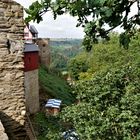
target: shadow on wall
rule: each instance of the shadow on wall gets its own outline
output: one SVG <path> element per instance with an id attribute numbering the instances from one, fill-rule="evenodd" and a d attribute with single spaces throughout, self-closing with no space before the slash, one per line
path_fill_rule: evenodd
<path id="1" fill-rule="evenodd" d="M 25 126 L 22 125 L 18 122 L 17 122 L 11 118 L 11 117 L 0 111 L 0 119 L 5 129 L 5 133 L 8 135 L 9 139 L 10 140 L 29 140 L 29 139 L 26 134 Z"/>

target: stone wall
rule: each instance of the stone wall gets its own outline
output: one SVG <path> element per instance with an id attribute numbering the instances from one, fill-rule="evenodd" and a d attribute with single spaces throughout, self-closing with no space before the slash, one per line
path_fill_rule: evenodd
<path id="1" fill-rule="evenodd" d="M 39 47 L 40 51 L 39 52 L 40 59 L 40 63 L 46 66 L 47 67 L 49 67 L 51 59 L 49 58 L 51 58 L 50 53 L 50 48 L 49 43 L 50 39 L 46 38 L 38 38 L 36 42 Z"/>
<path id="2" fill-rule="evenodd" d="M 8 140 L 8 137 L 6 133 L 5 134 L 5 130 L 0 120 L 0 140 Z"/>
<path id="3" fill-rule="evenodd" d="M 31 114 L 33 114 L 39 111 L 39 90 L 38 75 L 38 69 L 34 70 L 26 72 L 25 73 L 25 88 L 26 86 L 25 91 L 26 103 L 27 111 Z"/>
<path id="4" fill-rule="evenodd" d="M 9 139 L 14 140 L 20 140 L 25 139 L 26 135 L 26 132 L 24 127 L 25 125 L 25 116 L 26 112 L 25 105 L 24 84 L 24 74 L 23 70 L 24 66 L 22 58 L 23 57 L 21 54 L 17 57 L 17 56 L 17 52 L 10 52 L 10 47 L 8 43 L 7 42 L 8 39 L 16 42 L 23 39 L 24 28 L 23 15 L 23 7 L 11 0 L 0 0 L 0 118 L 5 128 L 6 132 L 8 135 Z M 17 58 L 15 61 L 16 56 Z"/>

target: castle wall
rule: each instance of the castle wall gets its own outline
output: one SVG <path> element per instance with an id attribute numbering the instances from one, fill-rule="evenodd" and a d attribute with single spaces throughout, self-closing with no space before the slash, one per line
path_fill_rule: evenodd
<path id="1" fill-rule="evenodd" d="M 38 75 L 38 69 L 34 70 L 25 72 L 25 88 L 26 86 L 25 91 L 26 103 L 27 111 L 31 114 L 33 114 L 37 112 L 38 110 L 39 112 L 39 90 Z"/>
<path id="2" fill-rule="evenodd" d="M 9 46 L 7 44 L 7 39 L 14 41 L 22 40 L 23 38 L 24 31 L 23 12 L 23 7 L 11 0 L 0 0 L 0 118 L 5 128 L 6 132 L 8 135 L 9 139 L 14 140 L 20 140 L 25 139 L 26 135 L 25 126 L 25 118 L 26 110 L 25 105 L 24 84 L 24 74 L 23 70 L 24 66 L 22 57 L 24 57 L 20 54 L 16 59 L 17 53 L 18 52 L 10 52 Z"/>

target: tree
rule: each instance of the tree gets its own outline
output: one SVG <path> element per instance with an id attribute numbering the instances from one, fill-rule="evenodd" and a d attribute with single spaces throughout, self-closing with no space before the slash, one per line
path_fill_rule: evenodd
<path id="1" fill-rule="evenodd" d="M 136 60 L 139 59 L 139 53 L 140 49 L 139 48 L 140 44 L 139 39 L 140 41 L 140 33 L 137 31 L 133 37 L 132 36 L 131 41 L 129 45 L 129 50 L 124 50 L 123 48 L 119 46 L 119 34 L 117 33 L 112 33 L 109 35 L 110 39 L 109 41 L 101 41 L 97 44 L 95 44 L 93 49 L 89 52 L 84 52 L 86 51 L 81 52 L 72 59 L 71 58 L 68 64 L 68 69 L 72 77 L 77 80 L 85 79 L 89 78 L 96 73 L 102 70 L 109 69 L 110 69 L 110 67 L 116 68 L 119 66 L 125 65 L 127 63 L 132 63 L 139 62 L 140 60 Z"/>
<path id="2" fill-rule="evenodd" d="M 110 31 L 119 26 L 120 26 L 126 31 L 122 34 L 121 35 L 120 42 L 126 49 L 130 41 L 129 37 L 130 38 L 133 34 L 133 29 L 138 25 L 140 25 L 140 1 L 138 0 L 54 0 L 41 0 L 41 2 L 36 1 L 28 8 L 30 9 L 25 9 L 28 15 L 28 16 L 25 21 L 32 21 L 30 20 L 37 21 L 38 24 L 42 19 L 43 21 L 42 15 L 49 11 L 52 11 L 55 19 L 56 19 L 57 15 L 61 15 L 65 13 L 69 13 L 71 15 L 75 17 L 78 17 L 77 22 L 78 20 L 77 26 L 81 26 L 84 27 L 85 31 L 85 37 L 83 43 L 87 50 L 90 51 L 92 47 L 93 43 L 97 43 L 98 42 L 98 38 L 101 37 L 105 39 L 109 39 L 108 34 Z M 131 10 L 131 8 L 135 3 L 137 6 L 137 13 L 131 17 L 129 17 L 129 14 Z M 108 26 L 107 30 L 105 27 L 106 23 Z M 91 18 L 88 17 L 90 16 Z"/>
<path id="3" fill-rule="evenodd" d="M 126 65 L 114 70 L 112 69 L 103 71 L 97 74 L 90 80 L 85 81 L 81 81 L 76 85 L 75 92 L 78 94 L 79 104 L 64 108 L 62 112 L 62 119 L 67 122 L 71 122 L 82 140 L 139 140 L 140 138 L 140 118 L 139 120 L 140 114 L 139 108 L 140 106 L 140 80 L 139 78 L 140 74 L 140 70 L 138 65 Z"/>
<path id="4" fill-rule="evenodd" d="M 117 36 L 113 36 L 110 41 L 106 44 L 97 44 L 90 53 L 91 54 L 89 62 L 89 69 L 91 69 L 86 72 L 90 75 L 86 78 L 80 79 L 76 84 L 74 92 L 77 96 L 78 104 L 74 104 L 71 106 L 64 108 L 62 112 L 61 117 L 64 121 L 72 123 L 74 128 L 76 128 L 77 132 L 82 140 L 139 140 L 140 138 L 140 119 L 139 121 L 140 113 L 139 109 L 140 105 L 140 77 L 140 54 L 139 56 L 140 49 L 139 45 L 140 33 L 137 32 L 133 38 L 130 44 L 130 49 L 123 51 L 119 46 Z"/>
<path id="5" fill-rule="evenodd" d="M 140 54 L 139 56 L 140 48 L 140 33 L 137 32 L 131 41 L 129 50 L 120 49 L 117 35 L 111 35 L 110 41 L 97 44 L 90 53 L 84 53 L 89 54 L 87 58 L 84 54 L 76 56 L 77 60 L 76 61 L 83 59 L 83 61 L 90 57 L 91 59 L 87 61 L 91 64 L 88 68 L 92 69 L 91 74 L 89 71 L 90 76 L 90 80 L 89 78 L 80 79 L 76 85 L 74 93 L 79 101 L 78 104 L 74 104 L 66 107 L 62 109 L 62 113 L 60 116 L 61 120 L 59 121 L 59 117 L 55 118 L 48 119 L 44 116 L 45 120 L 41 120 L 44 118 L 40 118 L 41 122 L 38 121 L 39 128 L 43 129 L 43 133 L 41 129 L 41 134 L 44 139 L 55 140 L 63 139 L 60 136 L 61 132 L 65 131 L 73 126 L 81 140 L 140 140 L 140 104 Z M 42 72 L 42 78 L 46 77 Z M 45 119 L 48 124 L 46 128 L 46 126 Z M 64 121 L 66 123 L 61 123 Z"/>
<path id="6" fill-rule="evenodd" d="M 87 54 L 83 52 L 84 53 L 81 53 L 75 57 L 69 60 L 71 61 L 68 61 L 68 69 L 73 79 L 74 78 L 76 80 L 80 79 L 79 78 L 80 73 L 85 72 L 88 70 Z"/>

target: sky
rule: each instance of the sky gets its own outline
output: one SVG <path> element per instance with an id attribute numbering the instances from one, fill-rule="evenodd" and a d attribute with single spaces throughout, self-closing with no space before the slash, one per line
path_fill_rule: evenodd
<path id="1" fill-rule="evenodd" d="M 39 24 L 35 23 L 31 23 L 29 24 L 35 25 L 35 26 L 39 33 L 39 37 L 52 38 L 83 38 L 84 34 L 83 29 L 82 27 L 78 27 L 77 29 L 76 24 L 77 23 L 76 18 L 73 17 L 69 15 L 67 15 L 57 16 L 59 17 L 55 20 L 54 21 L 52 14 L 49 12 L 47 13 L 43 16 L 43 22 L 42 20 Z M 28 8 L 30 4 L 34 1 L 32 0 L 13 0 L 21 4 L 22 5 L 26 8 Z"/>
<path id="2" fill-rule="evenodd" d="M 76 27 L 77 19 L 69 15 L 64 15 L 58 16 L 56 20 L 54 20 L 52 14 L 49 12 L 43 16 L 43 22 L 42 20 L 39 24 L 35 23 L 31 23 L 33 26 L 34 24 L 39 33 L 39 37 L 52 38 L 83 38 L 84 36 L 83 28 L 81 27 Z M 24 6 L 26 8 L 28 8 L 31 3 L 37 0 L 14 0 Z M 137 5 L 134 5 L 131 10 L 130 17 L 133 15 L 137 13 L 136 6 Z M 124 31 L 119 27 L 115 29 L 115 31 L 120 32 Z"/>

